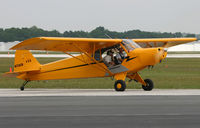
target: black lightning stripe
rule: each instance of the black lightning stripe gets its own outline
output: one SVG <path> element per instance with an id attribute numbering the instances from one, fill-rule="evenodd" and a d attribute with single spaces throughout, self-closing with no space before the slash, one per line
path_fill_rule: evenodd
<path id="1" fill-rule="evenodd" d="M 134 59 L 138 57 L 134 57 L 130 58 L 128 55 L 126 62 L 127 62 L 133 59 Z"/>
<path id="2" fill-rule="evenodd" d="M 45 73 L 50 72 L 62 70 L 74 68 L 85 66 L 93 64 L 97 64 L 95 63 L 91 63 L 89 64 L 77 65 L 75 66 L 62 68 L 48 71 L 44 72 L 40 72 L 42 73 Z"/>

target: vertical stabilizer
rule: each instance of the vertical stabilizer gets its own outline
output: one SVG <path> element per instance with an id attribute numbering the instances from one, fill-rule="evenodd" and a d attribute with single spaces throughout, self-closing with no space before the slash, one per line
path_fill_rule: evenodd
<path id="1" fill-rule="evenodd" d="M 15 57 L 14 68 L 14 72 L 22 72 L 31 71 L 40 70 L 40 64 L 37 60 L 32 54 L 29 50 L 16 50 Z"/>

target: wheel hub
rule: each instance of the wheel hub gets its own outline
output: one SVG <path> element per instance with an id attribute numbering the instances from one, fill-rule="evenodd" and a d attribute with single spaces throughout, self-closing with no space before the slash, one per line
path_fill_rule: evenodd
<path id="1" fill-rule="evenodd" d="M 118 90 L 119 89 L 123 86 L 119 83 L 117 85 Z"/>

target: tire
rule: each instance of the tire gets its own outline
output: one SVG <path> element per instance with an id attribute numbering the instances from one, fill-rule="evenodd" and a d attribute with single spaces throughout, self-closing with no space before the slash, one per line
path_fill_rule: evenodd
<path id="1" fill-rule="evenodd" d="M 126 85 L 125 81 L 121 80 L 117 80 L 114 85 L 115 90 L 118 91 L 125 91 L 126 87 Z"/>
<path id="2" fill-rule="evenodd" d="M 146 91 L 150 91 L 154 88 L 154 84 L 152 80 L 150 79 L 146 79 L 144 80 L 147 85 L 146 86 L 142 85 L 142 88 Z"/>
<path id="3" fill-rule="evenodd" d="M 21 88 L 20 86 L 20 90 L 23 91 L 24 89 L 23 85 Z"/>

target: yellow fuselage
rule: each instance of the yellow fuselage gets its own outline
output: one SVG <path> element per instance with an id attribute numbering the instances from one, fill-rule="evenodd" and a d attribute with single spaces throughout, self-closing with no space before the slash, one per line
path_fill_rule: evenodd
<path id="1" fill-rule="evenodd" d="M 163 59 L 165 58 L 167 53 L 165 52 L 163 48 L 138 48 L 128 53 L 127 54 L 127 58 L 123 61 L 121 65 L 115 66 L 113 67 L 115 68 L 109 68 L 101 61 L 100 60 L 97 64 L 90 58 L 85 55 L 80 55 L 75 58 L 68 58 L 61 60 L 42 65 L 40 66 L 40 70 L 38 71 L 27 72 L 22 74 L 16 77 L 18 78 L 31 81 L 34 80 L 42 80 L 63 79 L 69 79 L 84 78 L 105 77 L 115 76 L 115 74 L 119 74 L 120 73 L 125 72 L 128 74 L 135 73 L 147 67 L 148 66 L 152 66 L 158 63 Z M 79 61 L 82 60 L 84 61 Z"/>

